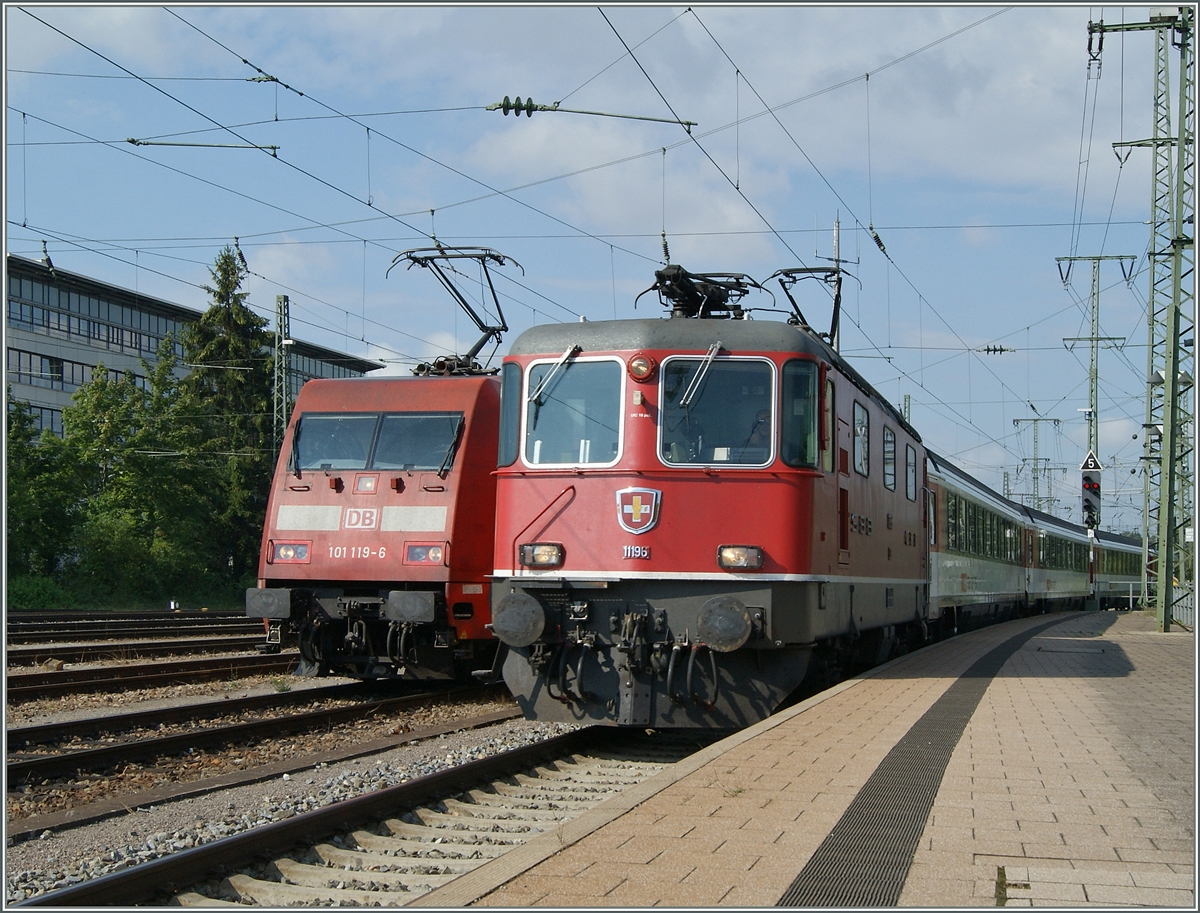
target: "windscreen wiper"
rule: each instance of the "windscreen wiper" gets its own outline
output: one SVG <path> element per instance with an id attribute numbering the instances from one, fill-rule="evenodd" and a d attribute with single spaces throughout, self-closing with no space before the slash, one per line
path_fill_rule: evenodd
<path id="1" fill-rule="evenodd" d="M 689 407 L 693 398 L 697 395 L 713 361 L 721 347 L 721 343 L 718 339 L 709 349 L 704 361 L 698 369 L 695 376 L 680 400 L 679 406 L 685 409 Z"/>
<path id="2" fill-rule="evenodd" d="M 437 471 L 438 478 L 445 479 L 448 472 L 461 439 L 465 423 L 464 419 L 460 417 L 454 433 L 453 438 L 448 447 L 445 455 Z"/>
<path id="3" fill-rule="evenodd" d="M 550 370 L 543 378 L 536 388 L 527 398 L 527 402 L 536 402 L 544 390 L 548 387 L 549 383 L 555 376 L 565 363 L 581 349 L 578 345 L 573 345 L 567 349 Z"/>
<path id="4" fill-rule="evenodd" d="M 300 434 L 301 422 L 297 421 L 293 431 L 291 442 L 290 460 L 296 476 L 298 479 L 302 477 L 301 472 L 298 441 Z"/>

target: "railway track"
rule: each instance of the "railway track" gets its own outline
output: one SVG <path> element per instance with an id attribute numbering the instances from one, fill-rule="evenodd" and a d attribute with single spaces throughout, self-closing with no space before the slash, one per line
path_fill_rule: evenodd
<path id="1" fill-rule="evenodd" d="M 311 704 L 326 700 L 361 699 L 373 693 L 369 683 L 355 682 L 289 692 L 253 695 L 239 698 L 210 699 L 190 704 L 157 708 L 152 710 L 107 715 L 35 725 L 9 727 L 6 731 L 9 753 L 31 746 L 91 737 L 104 733 L 111 735 L 125 733 L 142 728 L 191 723 L 222 716 L 279 709 L 300 704 Z"/>
<path id="2" fill-rule="evenodd" d="M 75 694 L 229 679 L 257 675 L 290 673 L 299 663 L 299 653 L 285 652 L 278 654 L 233 656 L 192 660 L 177 660 L 161 663 L 148 663 L 24 673 L 9 673 L 6 677 L 6 697 L 9 703 Z"/>
<path id="3" fill-rule="evenodd" d="M 216 637 L 188 638 L 152 641 L 123 640 L 92 643 L 58 643 L 6 648 L 6 661 L 9 666 L 34 665 L 50 660 L 59 660 L 65 663 L 129 659 L 134 658 L 253 650 L 265 641 L 262 632 L 256 635 L 223 635 Z"/>
<path id="4" fill-rule="evenodd" d="M 381 716 L 428 702 L 437 698 L 478 699 L 497 692 L 497 688 L 471 687 L 361 701 L 349 706 L 330 707 L 265 717 L 250 721 L 182 731 L 55 753 L 29 756 L 13 751 L 13 745 L 27 745 L 52 738 L 55 725 L 8 730 L 9 756 L 5 764 L 9 786 L 111 768 L 192 751 L 228 746 L 249 740 L 312 731 L 370 716 Z M 210 715 L 233 713 L 232 705 L 242 703 L 244 708 L 278 707 L 277 694 L 236 701 L 206 702 L 198 712 Z M 103 726 L 121 726 L 123 717 L 110 716 L 61 725 L 60 732 L 72 726 L 94 731 Z M 124 715 L 140 718 L 161 718 L 167 711 L 153 711 L 146 714 Z M 311 692 L 299 692 L 296 697 L 312 702 Z M 198 711 L 196 705 L 176 711 Z"/>
<path id="5" fill-rule="evenodd" d="M 68 643 L 119 638 L 124 639 L 172 636 L 207 637 L 256 634 L 264 631 L 260 620 L 243 618 L 218 618 L 196 617 L 183 622 L 170 620 L 154 621 L 131 620 L 127 621 L 107 621 L 49 622 L 27 623 L 8 621 L 6 625 L 6 640 L 8 645 L 26 645 Z"/>
<path id="6" fill-rule="evenodd" d="M 546 852 L 561 846 L 562 825 L 657 773 L 696 750 L 702 733 L 645 735 L 593 726 L 406 782 L 29 899 L 19 906 L 74 906 L 170 903 L 188 906 L 213 906 L 231 903 L 271 906 L 392 905 L 411 903 L 464 877 L 488 881 L 484 868 L 511 851 Z"/>

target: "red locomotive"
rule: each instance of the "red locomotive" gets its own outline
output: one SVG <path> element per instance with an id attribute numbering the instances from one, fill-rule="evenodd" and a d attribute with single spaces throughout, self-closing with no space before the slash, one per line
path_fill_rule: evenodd
<path id="1" fill-rule="evenodd" d="M 855 634 L 855 649 L 879 655 L 889 649 L 898 629 L 920 622 L 926 605 L 928 551 L 922 529 L 923 450 L 917 432 L 798 317 L 791 323 L 746 320 L 737 302 L 752 285 L 739 275 L 695 276 L 668 266 L 655 286 L 676 317 L 535 327 L 517 339 L 504 363 L 493 614 L 495 632 L 508 647 L 504 677 L 527 714 L 541 718 L 647 726 L 740 727 L 766 716 L 802 681 L 815 643 Z"/>
<path id="2" fill-rule="evenodd" d="M 418 366 L 413 378 L 315 380 L 303 385 L 279 457 L 268 504 L 257 587 L 246 593 L 247 615 L 267 619 L 269 643 L 279 644 L 285 629 L 298 640 L 305 674 L 336 673 L 364 678 L 459 679 L 492 666 L 497 644 L 490 632 L 490 586 L 500 385 L 497 377 L 474 360 L 483 345 L 507 329 L 497 301 L 498 324 L 485 323 L 458 290 L 451 277 L 454 259 L 473 259 L 488 276 L 488 262 L 504 265 L 504 258 L 488 249 L 408 251 L 397 258 L 432 270 L 484 333 L 468 354 Z"/>

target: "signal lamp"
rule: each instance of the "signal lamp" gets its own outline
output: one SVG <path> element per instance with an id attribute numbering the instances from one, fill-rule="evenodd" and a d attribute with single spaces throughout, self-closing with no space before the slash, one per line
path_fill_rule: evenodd
<path id="1" fill-rule="evenodd" d="M 651 378 L 655 370 L 656 364 L 654 359 L 642 353 L 637 353 L 629 360 L 627 368 L 630 375 L 635 381 L 644 382 Z"/>
<path id="2" fill-rule="evenodd" d="M 520 562 L 523 566 L 535 568 L 558 567 L 562 565 L 565 557 L 565 553 L 562 545 L 555 543 L 532 543 L 520 545 Z"/>
<path id="3" fill-rule="evenodd" d="M 717 564 L 724 569 L 757 569 L 762 567 L 764 559 L 764 552 L 761 547 L 744 545 L 724 545 L 719 547 L 717 555 Z"/>

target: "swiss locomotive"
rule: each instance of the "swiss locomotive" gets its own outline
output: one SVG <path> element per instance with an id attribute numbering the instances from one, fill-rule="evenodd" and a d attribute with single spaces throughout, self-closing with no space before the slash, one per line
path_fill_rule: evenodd
<path id="1" fill-rule="evenodd" d="M 488 272 L 488 262 L 504 266 L 505 258 L 487 249 L 437 249 L 405 252 L 397 258 L 432 270 L 484 334 L 468 353 L 417 366 L 414 378 L 312 380 L 301 388 L 280 453 L 268 503 L 257 586 L 246 593 L 247 615 L 266 619 L 268 644 L 279 645 L 285 634 L 298 640 L 302 674 L 336 673 L 361 678 L 462 679 L 491 668 L 497 643 L 488 629 L 500 380 L 474 360 L 484 344 L 507 329 Z M 498 324 L 485 323 L 453 282 L 453 260 L 476 260 L 494 296 Z"/>
<path id="2" fill-rule="evenodd" d="M 959 628 L 1027 612 L 1082 606 L 1089 584 L 1086 532 L 1004 500 L 924 449 L 919 434 L 835 351 L 836 313 L 828 335 L 813 331 L 789 292 L 793 313 L 787 322 L 749 320 L 739 301 L 756 283 L 738 274 L 693 274 L 671 265 L 658 273 L 655 287 L 672 318 L 536 326 L 518 337 L 503 363 L 492 625 L 504 645 L 504 678 L 527 716 L 551 720 L 653 727 L 742 727 L 768 715 L 807 678 L 817 686 Z M 785 293 L 803 271 L 779 273 Z"/>

